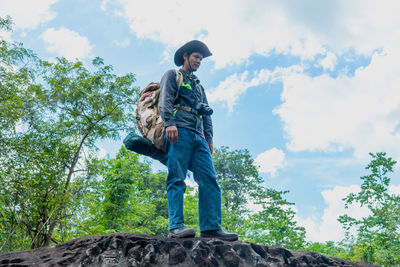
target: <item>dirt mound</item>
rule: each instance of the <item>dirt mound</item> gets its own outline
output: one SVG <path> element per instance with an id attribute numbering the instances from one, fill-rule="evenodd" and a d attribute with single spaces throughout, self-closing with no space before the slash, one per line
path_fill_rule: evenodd
<path id="1" fill-rule="evenodd" d="M 175 239 L 129 233 L 121 233 L 100 236 L 84 237 L 54 246 L 41 248 L 29 251 L 13 252 L 0 254 L 0 267 L 7 266 L 70 266 L 82 267 L 87 266 L 194 266 L 255 266 L 260 267 L 287 266 L 373 266 L 368 264 L 356 263 L 334 258 L 329 258 L 317 253 L 309 252 L 291 252 L 280 247 L 268 247 L 242 241 L 226 242 L 214 239 L 200 238 Z"/>

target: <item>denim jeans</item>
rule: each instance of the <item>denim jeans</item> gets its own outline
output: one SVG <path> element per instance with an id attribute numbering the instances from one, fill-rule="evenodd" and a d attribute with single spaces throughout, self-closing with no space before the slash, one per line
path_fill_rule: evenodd
<path id="1" fill-rule="evenodd" d="M 167 190 L 169 221 L 169 226 L 170 230 L 184 226 L 184 218 L 183 209 L 184 193 L 186 189 L 186 185 L 184 181 L 189 168 L 192 170 L 194 179 L 198 185 L 199 194 L 199 217 L 200 231 L 213 230 L 221 229 L 221 192 L 216 180 L 215 172 L 209 148 L 206 140 L 194 131 L 184 128 L 178 128 L 178 141 L 173 143 L 168 142 L 164 133 L 164 144 L 166 149 L 168 173 L 167 180 Z"/>

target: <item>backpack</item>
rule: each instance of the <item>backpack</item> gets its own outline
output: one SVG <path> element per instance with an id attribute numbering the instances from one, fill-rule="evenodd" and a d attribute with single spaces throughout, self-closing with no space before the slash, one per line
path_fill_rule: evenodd
<path id="1" fill-rule="evenodd" d="M 158 149 L 165 152 L 163 139 L 164 131 L 164 127 L 162 119 L 158 108 L 158 104 L 160 92 L 160 83 L 156 82 L 151 82 L 140 92 L 136 110 L 136 121 L 139 129 L 143 137 L 151 141 L 152 144 Z M 176 81 L 178 86 L 178 90 L 174 100 L 178 98 L 180 87 L 183 81 L 183 76 L 181 72 L 175 69 L 176 73 Z"/>

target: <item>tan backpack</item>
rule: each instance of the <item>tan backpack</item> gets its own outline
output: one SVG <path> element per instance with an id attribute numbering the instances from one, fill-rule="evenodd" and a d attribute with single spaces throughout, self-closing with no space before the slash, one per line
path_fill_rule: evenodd
<path id="1" fill-rule="evenodd" d="M 164 130 L 164 125 L 158 108 L 158 104 L 160 92 L 160 83 L 156 82 L 151 82 L 140 92 L 136 110 L 136 121 L 139 129 L 143 137 L 151 141 L 156 148 L 165 152 L 163 140 Z M 174 100 L 176 100 L 179 94 L 180 87 L 183 81 L 183 76 L 181 72 L 175 69 L 176 73 L 176 81 L 178 86 L 178 90 Z"/>

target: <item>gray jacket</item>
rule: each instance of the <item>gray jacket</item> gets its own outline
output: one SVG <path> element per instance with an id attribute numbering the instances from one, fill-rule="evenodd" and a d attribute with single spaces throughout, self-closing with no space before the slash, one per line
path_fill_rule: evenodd
<path id="1" fill-rule="evenodd" d="M 188 111 L 176 108 L 177 105 L 190 107 L 195 110 L 196 103 L 200 102 L 208 104 L 208 103 L 204 89 L 200 84 L 200 82 L 196 76 L 187 72 L 182 69 L 178 70 L 183 74 L 183 82 L 180 88 L 178 98 L 174 101 L 177 93 L 178 87 L 176 79 L 176 71 L 172 69 L 163 74 L 160 84 L 161 89 L 158 107 L 165 127 L 172 126 L 181 127 L 193 130 L 203 135 L 208 143 L 212 144 L 213 134 L 212 123 L 211 116 L 205 116 L 207 115 L 200 116 Z"/>

